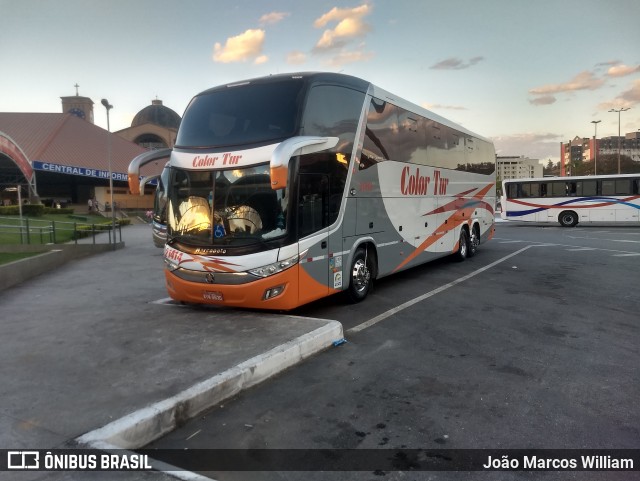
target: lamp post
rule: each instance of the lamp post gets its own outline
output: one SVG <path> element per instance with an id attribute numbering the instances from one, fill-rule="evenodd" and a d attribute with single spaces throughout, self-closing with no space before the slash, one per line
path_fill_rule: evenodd
<path id="1" fill-rule="evenodd" d="M 620 160 L 621 142 L 620 135 L 621 137 L 620 126 L 620 122 L 621 112 L 626 111 L 630 109 L 628 106 L 627 108 L 613 109 L 613 108 L 608 111 L 609 112 L 618 113 L 618 167 L 618 174 L 622 173 L 621 172 Z"/>
<path id="2" fill-rule="evenodd" d="M 595 131 L 594 132 L 594 175 L 597 175 L 597 154 L 598 150 L 597 143 L 597 124 L 601 122 L 601 120 L 596 120 L 598 121 L 592 121 L 590 122 L 594 124 Z"/>
<path id="3" fill-rule="evenodd" d="M 111 147 L 110 122 L 109 115 L 109 111 L 114 107 L 108 101 L 107 99 L 102 99 L 101 102 L 104 107 L 105 107 L 107 116 L 107 126 L 108 134 L 107 153 L 108 161 L 109 179 L 110 197 L 110 201 L 112 217 L 112 223 L 113 243 L 115 249 L 116 239 L 116 233 L 115 228 L 116 224 L 115 215 L 115 211 L 113 193 L 113 181 Z"/>

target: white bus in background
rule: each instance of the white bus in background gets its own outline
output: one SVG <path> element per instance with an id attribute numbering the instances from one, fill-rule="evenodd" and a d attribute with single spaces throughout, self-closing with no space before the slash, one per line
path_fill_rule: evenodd
<path id="1" fill-rule="evenodd" d="M 267 309 L 287 310 L 344 290 L 354 302 L 366 298 L 374 280 L 452 253 L 462 260 L 475 253 L 479 245 L 494 236 L 495 152 L 490 141 L 358 78 L 334 73 L 304 73 L 264 77 L 212 88 L 195 96 L 185 111 L 169 161 L 166 188 L 167 242 L 164 249 L 166 286 L 170 296 L 177 301 Z"/>
<path id="2" fill-rule="evenodd" d="M 573 177 L 549 177 L 545 178 L 504 180 L 502 185 L 501 216 L 504 220 L 559 223 L 562 227 L 573 227 L 579 223 L 618 222 L 639 223 L 640 203 L 640 173 L 638 174 L 608 175 Z"/>

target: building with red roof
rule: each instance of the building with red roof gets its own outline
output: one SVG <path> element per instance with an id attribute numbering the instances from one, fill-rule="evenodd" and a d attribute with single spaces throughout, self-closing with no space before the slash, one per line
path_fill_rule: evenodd
<path id="1" fill-rule="evenodd" d="M 80 96 L 61 97 L 63 113 L 0 113 L 0 199 L 5 202 L 14 201 L 8 191 L 20 184 L 23 198 L 36 202 L 40 199 L 44 202 L 86 204 L 89 199 L 96 198 L 101 205 L 110 199 L 109 172 L 113 172 L 114 200 L 123 208 L 150 207 L 150 195 L 145 199 L 128 194 L 127 169 L 131 160 L 151 147 L 171 145 L 180 120 L 179 116 L 156 100 L 153 104 L 153 111 L 148 107 L 141 111 L 131 128 L 113 134 L 93 124 L 93 103 L 90 98 Z M 163 165 L 152 164 L 145 167 L 144 175 L 152 175 L 161 173 Z M 154 123 L 156 117 L 163 120 L 162 113 L 169 114 L 170 125 L 165 126 Z M 163 112 L 156 112 L 157 106 L 164 108 Z"/>

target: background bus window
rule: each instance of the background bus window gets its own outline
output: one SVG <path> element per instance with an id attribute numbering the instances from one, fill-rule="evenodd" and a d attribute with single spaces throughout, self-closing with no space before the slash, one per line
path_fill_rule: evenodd
<path id="1" fill-rule="evenodd" d="M 593 180 L 589 180 L 585 181 L 578 181 L 578 195 L 587 196 L 593 196 L 597 195 L 597 181 Z"/>
<path id="2" fill-rule="evenodd" d="M 507 198 L 513 199 L 518 197 L 517 190 L 518 192 L 518 184 L 514 183 L 508 183 L 507 185 L 506 192 Z"/>
<path id="3" fill-rule="evenodd" d="M 630 195 L 631 193 L 631 183 L 629 179 L 620 179 L 615 181 L 615 195 Z"/>
<path id="4" fill-rule="evenodd" d="M 566 191 L 567 191 L 565 182 L 553 182 L 551 183 L 552 187 L 552 196 L 555 197 L 565 197 L 566 195 Z"/>
<path id="5" fill-rule="evenodd" d="M 615 181 L 613 180 L 602 180 L 601 185 L 601 195 L 615 195 Z"/>
<path id="6" fill-rule="evenodd" d="M 524 183 L 520 185 L 520 196 L 528 198 L 531 197 L 539 197 L 539 183 Z"/>
<path id="7" fill-rule="evenodd" d="M 548 183 L 541 183 L 540 186 L 540 197 L 548 197 L 550 188 Z"/>

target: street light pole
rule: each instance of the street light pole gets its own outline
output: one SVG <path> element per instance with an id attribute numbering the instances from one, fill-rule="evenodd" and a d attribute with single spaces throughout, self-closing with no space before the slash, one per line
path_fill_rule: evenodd
<path id="1" fill-rule="evenodd" d="M 609 112 L 618 113 L 618 118 L 619 116 L 618 123 L 618 174 L 622 173 L 621 172 L 620 158 L 621 144 L 621 136 L 620 125 L 621 121 L 620 116 L 621 118 L 621 112 L 626 111 L 630 109 L 628 106 L 627 108 L 613 109 L 613 108 L 608 111 Z"/>
<path id="2" fill-rule="evenodd" d="M 595 131 L 594 132 L 594 175 L 597 175 L 597 154 L 598 150 L 597 145 L 597 124 L 601 122 L 601 120 L 596 120 L 598 121 L 592 121 L 590 122 L 594 124 Z"/>
<path id="3" fill-rule="evenodd" d="M 115 210 L 113 192 L 113 181 L 111 147 L 110 121 L 109 116 L 109 111 L 114 107 L 108 101 L 107 99 L 102 99 L 101 102 L 106 109 L 107 119 L 108 141 L 107 146 L 108 147 L 107 151 L 108 163 L 109 177 L 110 199 L 112 218 L 112 227 L 114 250 L 116 243 L 116 235 L 115 226 L 116 228 Z"/>

